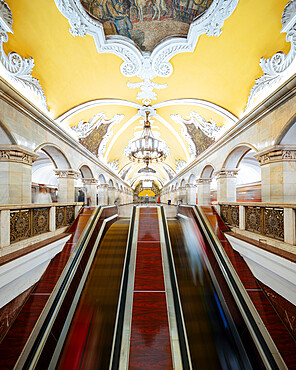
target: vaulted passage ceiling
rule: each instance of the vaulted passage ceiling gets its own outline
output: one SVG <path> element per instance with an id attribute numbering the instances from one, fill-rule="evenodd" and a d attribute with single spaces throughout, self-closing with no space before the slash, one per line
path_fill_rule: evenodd
<path id="1" fill-rule="evenodd" d="M 105 162 L 110 164 L 125 179 L 136 186 L 143 165 L 131 163 L 123 150 L 136 133 L 142 130 L 141 118 L 145 111 L 144 105 L 151 105 L 151 119 L 153 133 L 165 141 L 170 151 L 165 163 L 150 165 L 157 172 L 148 176 L 157 179 L 158 186 L 164 184 L 178 170 L 212 143 L 222 129 L 218 131 L 216 127 L 230 128 L 244 115 L 250 92 L 256 80 L 264 74 L 259 64 L 261 57 L 269 58 L 279 51 L 289 53 L 291 45 L 286 39 L 286 33 L 281 31 L 282 27 L 281 18 L 288 0 L 204 0 L 200 1 L 168 0 L 143 1 L 139 0 L 81 0 L 7 0 L 13 19 L 12 30 L 4 47 L 6 54 L 13 51 L 26 58 L 33 57 L 36 64 L 31 75 L 39 80 L 45 94 L 50 115 L 60 124 L 76 128 L 74 134 L 81 143 Z M 259 101 L 253 100 L 250 108 Z M 131 68 L 139 69 L 132 74 Z M 68 12 L 71 7 L 75 14 Z"/>

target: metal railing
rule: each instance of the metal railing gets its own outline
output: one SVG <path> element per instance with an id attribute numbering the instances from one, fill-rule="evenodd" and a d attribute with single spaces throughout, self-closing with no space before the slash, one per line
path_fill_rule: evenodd
<path id="1" fill-rule="evenodd" d="M 218 203 L 220 210 L 220 216 L 227 225 L 258 234 L 294 245 L 296 244 L 295 217 L 296 204 L 284 204 L 254 203 L 220 202 Z"/>
<path id="2" fill-rule="evenodd" d="M 14 205 L 6 205 L 0 206 L 0 212 L 1 224 L 7 226 L 1 229 L 0 247 L 6 247 L 13 243 L 26 240 L 35 236 L 54 231 L 60 228 L 71 225 L 78 213 L 83 203 L 53 203 L 38 205 L 34 204 Z"/>

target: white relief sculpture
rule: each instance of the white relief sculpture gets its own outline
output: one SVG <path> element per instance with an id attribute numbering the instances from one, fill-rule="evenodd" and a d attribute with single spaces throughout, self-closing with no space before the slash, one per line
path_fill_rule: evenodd
<path id="1" fill-rule="evenodd" d="M 186 161 L 182 160 L 178 159 L 180 160 L 175 160 L 176 168 L 176 173 L 180 172 L 186 165 L 187 164 Z"/>
<path id="2" fill-rule="evenodd" d="M 92 117 L 88 122 L 86 122 L 82 120 L 79 122 L 77 126 L 74 126 L 70 128 L 77 133 L 77 137 L 80 139 L 87 137 L 92 131 L 100 126 L 100 125 L 105 124 L 111 124 L 112 126 L 117 123 L 121 122 L 124 117 L 124 114 L 115 114 L 114 117 L 109 120 L 106 119 L 106 116 L 104 112 L 100 112 Z"/>
<path id="3" fill-rule="evenodd" d="M 191 112 L 189 116 L 185 119 L 179 114 L 172 114 L 171 117 L 175 122 L 181 124 L 182 126 L 181 134 L 183 135 L 188 144 L 188 149 L 192 157 L 196 157 L 196 147 L 192 139 L 187 130 L 186 125 L 190 124 L 194 124 L 197 129 L 199 128 L 205 135 L 215 140 L 216 136 L 221 128 L 217 126 L 214 120 L 207 121 L 201 116 L 195 112 Z"/>
<path id="4" fill-rule="evenodd" d="M 172 36 L 163 41 L 151 52 L 142 52 L 130 38 L 119 35 L 109 35 L 106 39 L 102 24 L 88 14 L 81 4 L 80 0 L 55 0 L 56 5 L 60 12 L 68 19 L 70 26 L 70 31 L 73 36 L 81 36 L 90 35 L 94 38 L 97 49 L 99 53 L 112 53 L 122 58 L 123 62 L 120 68 L 122 74 L 126 77 L 139 76 L 144 81 L 137 83 L 128 83 L 128 88 L 140 88 L 137 98 L 142 100 L 144 104 L 150 104 L 151 100 L 156 99 L 156 94 L 153 90 L 167 87 L 167 84 L 156 84 L 152 82 L 152 79 L 158 76 L 163 77 L 169 77 L 173 71 L 173 67 L 170 61 L 173 56 L 183 52 L 193 52 L 199 38 L 202 34 L 207 34 L 211 36 L 219 36 L 225 20 L 232 14 L 236 7 L 239 0 L 214 0 L 207 11 L 191 23 L 187 37 L 180 37 Z"/>
<path id="5" fill-rule="evenodd" d="M 7 56 L 3 48 L 3 43 L 8 42 L 8 32 L 13 33 L 12 26 L 13 21 L 12 17 L 12 13 L 8 5 L 4 0 L 0 0 L 0 67 L 4 77 L 8 79 L 8 81 L 15 85 L 16 89 L 20 87 L 28 90 L 39 98 L 42 106 L 48 111 L 46 99 L 44 92 L 38 80 L 31 75 L 34 65 L 34 58 L 23 58 L 15 52 L 10 52 Z"/>
<path id="6" fill-rule="evenodd" d="M 167 174 L 169 178 L 169 180 L 173 179 L 176 174 L 176 173 L 170 166 L 165 163 L 161 164 L 163 165 L 163 167 Z"/>
<path id="7" fill-rule="evenodd" d="M 147 78 L 143 81 L 136 83 L 127 82 L 127 86 L 132 89 L 139 88 L 142 90 L 137 94 L 137 99 L 142 100 L 142 103 L 146 105 L 151 104 L 151 101 L 157 99 L 157 94 L 152 90 L 157 89 L 162 89 L 167 88 L 167 84 L 160 84 L 152 82 L 150 79 Z"/>
<path id="8" fill-rule="evenodd" d="M 106 145 L 113 134 L 113 129 L 112 129 L 114 125 L 121 122 L 124 118 L 124 114 L 115 114 L 114 117 L 109 120 L 107 120 L 104 112 L 101 112 L 93 116 L 88 122 L 80 121 L 77 126 L 71 127 L 74 132 L 76 132 L 78 139 L 82 139 L 86 137 L 91 134 L 91 132 L 102 125 L 108 125 L 107 131 L 104 136 L 99 146 L 97 155 L 99 159 L 103 159 L 104 153 L 106 149 Z"/>
<path id="9" fill-rule="evenodd" d="M 113 171 L 118 172 L 119 166 L 119 160 L 115 161 L 117 160 L 114 160 L 107 163 L 107 164 Z"/>
<path id="10" fill-rule="evenodd" d="M 293 75 L 296 71 L 296 0 L 291 0 L 286 6 L 282 15 L 282 28 L 281 32 L 286 34 L 286 41 L 292 44 L 288 55 L 281 51 L 276 53 L 272 57 L 267 59 L 261 57 L 259 65 L 262 68 L 263 74 L 260 78 L 256 79 L 255 84 L 251 90 L 248 98 L 248 102 L 245 111 L 246 112 L 250 111 L 253 107 L 265 98 L 275 89 L 281 84 Z"/>

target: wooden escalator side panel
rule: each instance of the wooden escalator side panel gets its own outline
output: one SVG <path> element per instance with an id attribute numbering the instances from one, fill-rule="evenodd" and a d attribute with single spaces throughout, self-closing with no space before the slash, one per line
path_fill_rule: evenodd
<path id="1" fill-rule="evenodd" d="M 13 324 L 0 344 L 0 369 L 13 368 L 22 350 L 34 327 L 51 293 L 63 270 L 72 252 L 92 213 L 95 208 L 89 208 L 87 209 L 83 209 L 82 211 L 68 230 L 72 235 L 66 244 L 61 253 L 54 257 L 41 278 L 23 306 Z"/>
<path id="2" fill-rule="evenodd" d="M 295 368 L 296 360 L 296 344 L 295 340 L 279 316 L 259 283 L 252 273 L 247 264 L 237 251 L 233 249 L 220 227 L 223 222 L 213 207 L 201 207 L 212 228 L 219 240 L 223 248 L 236 271 L 254 305 L 258 312 L 270 335 L 289 369 Z"/>

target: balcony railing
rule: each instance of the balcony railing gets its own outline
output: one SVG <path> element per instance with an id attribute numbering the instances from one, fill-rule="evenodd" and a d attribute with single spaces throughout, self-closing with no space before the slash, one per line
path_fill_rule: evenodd
<path id="1" fill-rule="evenodd" d="M 54 232 L 58 229 L 64 228 L 71 225 L 83 203 L 54 203 L 52 204 L 46 204 L 38 205 L 34 204 L 20 205 L 6 205 L 0 206 L 0 218 L 1 228 L 0 247 L 5 247 L 11 244 L 31 238 L 49 232 Z"/>
<path id="2" fill-rule="evenodd" d="M 296 231 L 295 216 L 296 204 L 269 204 L 265 203 L 263 204 L 255 203 L 219 202 L 221 217 L 225 223 L 231 226 L 267 237 L 295 245 L 296 243 Z"/>

